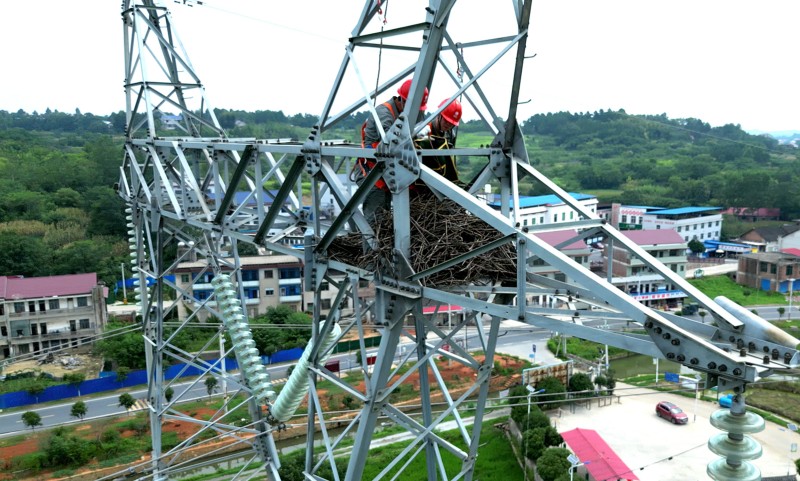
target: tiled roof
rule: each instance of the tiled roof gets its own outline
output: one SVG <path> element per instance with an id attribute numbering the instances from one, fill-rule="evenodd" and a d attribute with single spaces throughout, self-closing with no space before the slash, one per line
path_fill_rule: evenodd
<path id="1" fill-rule="evenodd" d="M 800 230 L 800 225 L 796 224 L 788 224 L 790 225 L 766 227 L 761 227 L 753 229 L 761 238 L 768 242 L 773 242 L 777 241 L 781 238 Z"/>
<path id="2" fill-rule="evenodd" d="M 555 231 L 536 233 L 534 235 L 554 247 L 564 242 L 577 236 L 579 234 L 574 230 L 564 230 L 562 231 Z M 574 242 L 573 242 L 568 245 L 561 248 L 561 250 L 570 250 L 587 249 L 588 247 L 584 241 L 580 239 Z"/>
<path id="3" fill-rule="evenodd" d="M 0 277 L 0 298 L 7 299 L 29 299 L 59 296 L 65 296 L 87 294 L 97 285 L 97 273 L 78 274 L 44 277 L 33 277 L 29 278 L 19 277 Z"/>
<path id="4" fill-rule="evenodd" d="M 579 459 L 585 463 L 584 467 L 595 480 L 616 480 L 620 479 L 633 480 L 639 479 L 626 464 L 595 430 L 576 428 L 572 430 L 560 433 L 563 439 Z"/>

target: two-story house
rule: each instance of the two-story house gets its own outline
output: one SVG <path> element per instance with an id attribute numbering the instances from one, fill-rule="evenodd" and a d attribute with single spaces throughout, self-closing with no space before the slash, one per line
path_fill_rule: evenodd
<path id="1" fill-rule="evenodd" d="M 675 230 L 687 243 L 694 239 L 701 241 L 710 240 L 720 240 L 721 232 L 722 216 L 718 207 L 681 207 L 683 208 L 666 209 L 647 212 L 642 218 L 642 227 L 646 230 Z"/>
<path id="2" fill-rule="evenodd" d="M 263 315 L 269 307 L 284 305 L 296 311 L 311 311 L 313 307 L 313 292 L 304 290 L 303 264 L 297 257 L 285 255 L 241 256 L 240 261 L 242 277 L 242 284 L 248 316 L 252 318 Z M 206 261 L 181 262 L 176 270 L 176 285 L 183 292 L 182 301 L 178 305 L 178 315 L 183 320 L 204 302 L 214 305 L 214 300 L 207 301 L 213 294 L 212 282 L 214 275 Z M 325 280 L 320 286 L 321 300 L 320 311 L 325 315 L 330 309 L 338 291 Z M 352 299 L 345 297 L 346 306 L 342 306 L 342 311 L 346 313 L 352 308 Z M 198 315 L 202 321 L 207 317 L 206 311 L 199 311 Z"/>
<path id="3" fill-rule="evenodd" d="M 800 291 L 800 258 L 790 253 L 774 252 L 761 252 L 739 256 L 736 282 L 741 285 L 766 291 L 786 292 L 791 291 L 796 292 Z"/>
<path id="4" fill-rule="evenodd" d="M 106 299 L 107 287 L 98 281 L 95 273 L 29 278 L 10 276 L 0 276 L 0 359 L 29 354 L 42 353 L 66 347 L 74 347 L 91 342 L 94 336 L 100 334 L 107 321 Z"/>
<path id="5" fill-rule="evenodd" d="M 605 267 L 609 266 L 608 258 L 611 257 L 612 284 L 644 304 L 653 308 L 678 307 L 677 303 L 687 296 L 684 292 L 657 273 L 652 271 L 644 262 L 626 249 L 615 246 L 609 257 L 609 247 L 606 245 L 604 255 Z M 687 264 L 687 243 L 682 236 L 674 230 L 660 230 L 637 230 L 625 231 L 624 235 L 675 273 L 684 278 Z"/>
<path id="6" fill-rule="evenodd" d="M 800 224 L 789 224 L 781 226 L 760 227 L 752 229 L 741 235 L 737 241 L 751 245 L 756 248 L 761 252 L 779 252 L 785 249 L 794 248 L 800 248 Z"/>

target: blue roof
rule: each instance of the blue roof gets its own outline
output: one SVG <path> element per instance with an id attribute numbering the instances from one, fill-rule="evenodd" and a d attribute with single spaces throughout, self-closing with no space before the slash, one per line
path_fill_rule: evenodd
<path id="1" fill-rule="evenodd" d="M 647 211 L 659 210 L 663 210 L 665 208 L 663 207 L 655 206 L 635 205 L 624 205 L 621 207 L 635 208 L 639 209 L 643 209 Z"/>
<path id="2" fill-rule="evenodd" d="M 543 205 L 552 205 L 565 204 L 557 195 L 551 194 L 547 195 L 533 196 L 520 196 L 519 200 L 520 204 L 520 208 L 525 208 Z M 587 194 L 577 193 L 569 193 L 570 196 L 579 201 L 589 199 L 596 198 L 596 196 Z M 501 204 L 498 202 L 494 202 L 489 205 L 497 207 Z"/>
<path id="3" fill-rule="evenodd" d="M 667 209 L 650 212 L 647 214 L 660 215 L 677 215 L 697 213 L 706 212 L 716 210 L 720 210 L 720 207 L 683 207 L 681 208 Z"/>

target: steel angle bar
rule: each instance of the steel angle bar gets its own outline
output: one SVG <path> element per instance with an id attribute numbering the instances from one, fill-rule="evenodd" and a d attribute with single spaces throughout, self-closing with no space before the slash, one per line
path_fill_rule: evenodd
<path id="1" fill-rule="evenodd" d="M 440 417 L 438 421 L 431 425 L 422 425 L 413 418 L 393 405 L 389 404 L 384 407 L 385 414 L 396 423 L 406 427 L 411 434 L 416 436 L 409 443 L 400 454 L 398 454 L 393 462 L 394 463 L 406 456 L 413 446 L 423 441 L 435 443 L 443 447 L 449 452 L 462 460 L 466 459 L 467 454 L 462 450 L 437 434 L 435 430 L 441 423 L 454 409 L 454 405 L 448 406 L 445 410 L 446 415 Z M 384 471 L 388 471 L 394 464 L 390 463 Z M 380 474 L 377 479 L 381 478 Z"/>
<path id="2" fill-rule="evenodd" d="M 431 27 L 429 22 L 422 22 L 420 23 L 412 24 L 398 28 L 383 30 L 379 32 L 368 34 L 360 34 L 349 39 L 351 44 L 355 46 L 364 46 L 362 44 L 375 40 L 382 40 L 393 37 L 427 30 Z M 392 44 L 383 44 L 381 48 L 387 48 L 392 49 Z"/>
<path id="3" fill-rule="evenodd" d="M 131 169 L 132 181 L 132 186 L 135 186 L 136 191 L 131 193 L 132 199 L 138 198 L 140 194 L 145 196 L 145 204 L 150 205 L 153 199 L 153 193 L 151 192 L 149 183 L 144 174 L 144 170 L 147 169 L 150 161 L 148 156 L 145 156 L 145 159 L 141 167 L 137 157 L 131 146 L 126 144 L 125 148 L 128 162 L 125 164 Z"/>
<path id="4" fill-rule="evenodd" d="M 610 225 L 606 224 L 601 227 L 602 231 L 635 255 L 651 268 L 681 288 L 711 312 L 714 316 L 735 328 L 742 326 L 742 322 L 720 307 L 704 294 L 675 273 L 661 265 L 657 260 Z M 596 214 L 592 213 L 566 192 L 530 165 L 523 162 L 518 162 L 519 166 L 546 186 L 563 201 L 580 214 L 588 218 L 597 218 Z"/>
<path id="5" fill-rule="evenodd" d="M 254 236 L 254 241 L 259 244 L 268 232 L 269 228 L 273 225 L 279 214 L 284 208 L 284 203 L 290 195 L 295 183 L 302 173 L 305 163 L 301 157 L 297 157 L 292 164 L 289 171 L 265 216 Z"/>
<path id="6" fill-rule="evenodd" d="M 248 145 L 243 152 L 235 170 L 228 183 L 229 187 L 225 192 L 222 200 L 218 207 L 217 213 L 214 222 L 221 225 L 223 219 L 233 203 L 236 192 L 236 188 L 244 177 L 249 165 L 254 162 L 254 155 L 257 155 L 257 151 L 252 145 Z M 245 201 L 240 204 L 244 205 Z"/>

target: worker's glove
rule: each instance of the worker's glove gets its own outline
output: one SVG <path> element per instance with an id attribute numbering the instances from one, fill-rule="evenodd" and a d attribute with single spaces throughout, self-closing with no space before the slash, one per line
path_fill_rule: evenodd
<path id="1" fill-rule="evenodd" d="M 426 125 L 421 131 L 416 134 L 415 138 L 418 139 L 423 139 L 429 137 L 431 133 L 431 129 L 429 125 Z"/>

